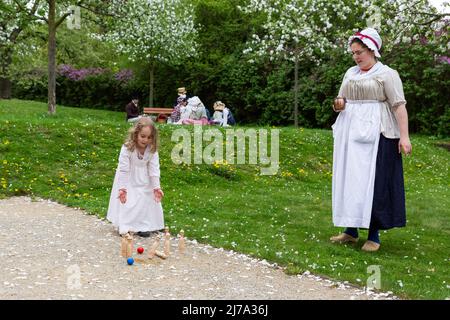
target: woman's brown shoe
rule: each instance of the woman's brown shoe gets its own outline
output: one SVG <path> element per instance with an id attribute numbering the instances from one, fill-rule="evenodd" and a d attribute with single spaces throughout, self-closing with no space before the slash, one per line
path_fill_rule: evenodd
<path id="1" fill-rule="evenodd" d="M 367 240 L 364 244 L 361 249 L 364 251 L 371 252 L 379 251 L 377 250 L 380 248 L 380 244 L 373 241 Z"/>
<path id="2" fill-rule="evenodd" d="M 345 243 L 354 243 L 358 242 L 358 238 L 355 238 L 345 233 L 342 233 L 336 236 L 331 237 L 330 239 L 332 242 Z"/>

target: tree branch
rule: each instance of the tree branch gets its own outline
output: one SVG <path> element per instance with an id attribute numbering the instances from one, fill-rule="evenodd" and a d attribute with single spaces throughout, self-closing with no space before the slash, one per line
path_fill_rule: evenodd
<path id="1" fill-rule="evenodd" d="M 58 28 L 61 23 L 65 20 L 65 18 L 72 14 L 71 12 L 68 12 L 66 13 L 58 19 L 58 20 L 55 24 L 55 28 Z"/>
<path id="2" fill-rule="evenodd" d="M 30 9 L 28 9 L 22 5 L 19 1 L 15 0 L 13 0 L 15 4 L 19 7 L 19 11 L 24 12 L 26 12 L 30 17 L 34 19 L 39 18 L 43 20 L 47 20 L 43 17 L 38 17 L 34 16 L 38 8 L 40 0 L 36 0 L 34 3 L 32 8 Z"/>
<path id="3" fill-rule="evenodd" d="M 13 0 L 14 2 L 18 7 L 20 12 L 25 12 L 31 19 L 36 20 L 42 20 L 48 23 L 48 19 L 42 16 L 35 16 L 35 14 L 38 8 L 40 0 L 36 0 L 32 8 L 29 10 L 25 7 L 18 1 L 17 0 Z"/>
<path id="4" fill-rule="evenodd" d="M 15 43 L 16 40 L 19 35 L 23 29 L 24 28 L 15 28 L 11 33 L 9 37 L 9 40 L 13 43 Z"/>
<path id="5" fill-rule="evenodd" d="M 34 14 L 37 10 L 39 4 L 39 0 L 35 1 L 35 2 L 32 8 L 31 7 L 31 12 L 30 10 L 31 14 L 33 14 L 34 16 Z"/>
<path id="6" fill-rule="evenodd" d="M 450 14 L 441 14 L 437 16 L 436 16 L 432 19 L 426 22 L 422 23 L 414 23 L 413 21 L 413 24 L 420 25 L 427 25 L 431 24 L 431 23 L 441 19 L 442 18 L 448 16 L 450 16 Z"/>
<path id="7" fill-rule="evenodd" d="M 21 3 L 16 0 L 14 0 L 14 1 L 18 7 L 19 7 L 20 11 L 30 13 L 25 7 L 23 7 Z"/>
<path id="8" fill-rule="evenodd" d="M 118 15 L 110 13 L 105 12 L 105 11 L 100 10 L 99 11 L 97 7 L 93 7 L 87 6 L 81 3 L 77 5 L 78 6 L 95 14 L 102 15 L 102 16 L 117 17 Z"/>
<path id="9" fill-rule="evenodd" d="M 38 18 L 34 15 L 37 9 L 39 4 L 39 0 L 35 1 L 33 7 L 29 10 L 21 5 L 21 3 L 16 0 L 14 0 L 14 3 L 19 7 L 19 11 L 24 12 L 33 20 L 37 19 Z M 11 42 L 14 43 L 24 28 L 23 22 L 21 25 L 20 25 L 12 31 L 9 37 L 8 37 Z"/>
<path id="10" fill-rule="evenodd" d="M 98 15 L 113 17 L 117 17 L 117 15 L 113 14 L 111 14 L 103 10 L 99 10 L 99 7 L 86 5 L 83 0 L 81 0 L 74 4 L 74 5 Z M 55 25 L 56 27 L 57 28 L 68 16 L 72 14 L 70 11 L 59 18 Z"/>
<path id="11" fill-rule="evenodd" d="M 66 13 L 57 20 L 55 24 L 55 28 L 58 28 L 61 23 L 69 16 L 73 13 L 72 12 L 68 12 Z M 75 6 L 79 6 L 80 8 L 83 3 L 83 0 L 82 0 L 78 1 L 78 2 L 73 5 Z"/>
<path id="12" fill-rule="evenodd" d="M 438 14 L 426 12 L 417 12 L 417 14 L 427 15 L 429 16 L 433 16 L 433 17 L 435 16 L 440 18 L 442 17 L 449 16 L 450 14 L 450 13 L 446 13 Z"/>

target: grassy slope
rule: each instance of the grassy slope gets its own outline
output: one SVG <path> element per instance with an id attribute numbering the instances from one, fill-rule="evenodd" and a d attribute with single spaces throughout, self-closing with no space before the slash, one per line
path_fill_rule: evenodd
<path id="1" fill-rule="evenodd" d="M 368 265 L 380 265 L 382 289 L 409 298 L 443 299 L 450 296 L 449 267 L 450 227 L 449 152 L 434 145 L 437 141 L 433 137 L 412 136 L 413 156 L 404 159 L 408 224 L 406 228 L 390 230 L 381 233 L 382 247 L 378 253 L 364 253 L 360 248 L 367 233 L 362 231 L 360 243 L 356 246 L 333 245 L 328 240 L 330 236 L 340 231 L 331 222 L 331 196 L 332 140 L 331 131 L 287 128 L 280 128 L 280 170 L 276 176 L 260 176 L 258 166 L 242 165 L 176 165 L 172 163 L 170 155 L 175 143 L 170 140 L 175 126 L 160 125 L 162 185 L 166 195 L 163 204 L 166 222 L 174 233 L 183 228 L 189 238 L 249 254 L 285 265 L 293 273 L 309 270 L 314 273 L 364 286 L 368 277 L 367 269 Z M 106 212 L 119 149 L 128 127 L 122 113 L 96 110 L 58 107 L 56 116 L 47 116 L 45 103 L 14 100 L 0 100 L 0 196 L 31 194 L 81 208 L 104 217 Z"/>

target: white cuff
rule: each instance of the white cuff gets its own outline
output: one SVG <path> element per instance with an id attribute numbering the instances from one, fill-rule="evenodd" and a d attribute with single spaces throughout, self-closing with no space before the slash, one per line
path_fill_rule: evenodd
<path id="1" fill-rule="evenodd" d="M 157 176 L 151 176 L 150 179 L 150 183 L 153 189 L 156 189 L 160 188 L 160 178 Z"/>

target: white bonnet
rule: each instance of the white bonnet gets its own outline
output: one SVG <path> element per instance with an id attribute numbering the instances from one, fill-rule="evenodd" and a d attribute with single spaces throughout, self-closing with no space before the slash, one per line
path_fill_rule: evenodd
<path id="1" fill-rule="evenodd" d="M 195 96 L 188 99 L 188 105 L 190 105 L 196 107 L 200 107 L 204 106 L 202 102 L 199 98 L 198 96 Z"/>
<path id="2" fill-rule="evenodd" d="M 350 37 L 348 43 L 349 47 L 350 47 L 351 43 L 354 38 L 358 38 L 370 49 L 374 52 L 376 57 L 380 58 L 381 56 L 379 52 L 381 48 L 382 44 L 382 42 L 381 38 L 376 30 L 372 28 L 367 28 L 357 33 L 356 33 Z"/>

